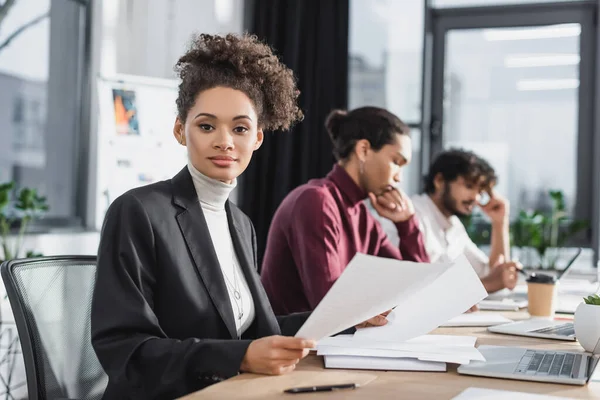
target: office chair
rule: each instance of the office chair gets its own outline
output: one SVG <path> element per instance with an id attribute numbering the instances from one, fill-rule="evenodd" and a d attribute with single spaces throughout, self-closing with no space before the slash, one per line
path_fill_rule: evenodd
<path id="1" fill-rule="evenodd" d="M 32 400 L 59 399 L 100 399 L 106 387 L 108 379 L 101 366 L 91 345 L 91 301 L 96 275 L 96 256 L 58 256 L 6 261 L 0 267 L 1 273 L 10 302 L 21 344 L 27 380 L 28 398 Z"/>

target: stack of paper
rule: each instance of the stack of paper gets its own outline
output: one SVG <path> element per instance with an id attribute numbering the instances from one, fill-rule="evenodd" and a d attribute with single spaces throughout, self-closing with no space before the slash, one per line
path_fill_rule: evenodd
<path id="1" fill-rule="evenodd" d="M 427 335 L 396 343 L 365 340 L 353 335 L 340 335 L 320 340 L 317 347 L 317 354 L 325 357 L 325 367 L 330 368 L 399 370 L 440 371 L 446 371 L 446 363 L 468 364 L 471 360 L 485 361 L 485 357 L 474 347 L 477 337 L 442 335 Z"/>
<path id="2" fill-rule="evenodd" d="M 331 368 L 348 368 L 398 370 L 429 370 L 444 371 L 447 363 L 468 364 L 471 360 L 486 361 L 475 347 L 476 337 L 425 335 L 442 324 L 468 310 L 488 294 L 465 256 L 461 256 L 452 263 L 426 264 L 409 262 L 357 254 L 344 271 L 295 336 L 319 341 L 317 348 L 318 354 L 325 356 L 325 366 Z M 359 329 L 354 335 L 328 337 L 393 308 L 385 326 Z"/>
<path id="3" fill-rule="evenodd" d="M 394 308 L 393 312 L 388 316 L 389 322 L 386 326 L 360 329 L 355 335 L 361 338 L 376 341 L 402 342 L 428 333 L 442 324 L 468 310 L 488 294 L 464 254 L 451 263 L 426 264 L 382 258 L 358 253 L 297 333 L 296 337 L 317 340 L 333 335 L 367 320 L 376 315 Z"/>
<path id="4" fill-rule="evenodd" d="M 442 372 L 446 372 L 446 363 L 429 361 L 423 361 L 413 358 L 396 358 L 374 357 L 335 355 L 324 355 L 324 362 L 325 368 L 340 369 L 384 370 L 385 371 L 421 371 Z"/>

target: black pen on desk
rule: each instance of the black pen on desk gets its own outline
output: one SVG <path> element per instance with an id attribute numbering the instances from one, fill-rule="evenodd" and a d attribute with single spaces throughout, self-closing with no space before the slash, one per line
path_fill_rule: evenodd
<path id="1" fill-rule="evenodd" d="M 302 387 L 292 388 L 284 390 L 284 393 L 296 394 L 301 393 L 318 392 L 339 390 L 346 389 L 354 389 L 360 387 L 360 384 L 351 383 L 349 384 L 330 385 L 316 386 Z"/>

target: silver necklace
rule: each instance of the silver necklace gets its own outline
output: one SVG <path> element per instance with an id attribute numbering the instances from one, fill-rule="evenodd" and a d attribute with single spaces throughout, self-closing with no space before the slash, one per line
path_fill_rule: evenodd
<path id="1" fill-rule="evenodd" d="M 223 275 L 225 276 L 226 282 L 228 285 L 228 289 L 232 291 L 234 299 L 235 304 L 238 312 L 237 318 L 240 322 L 244 315 L 244 308 L 243 299 L 239 288 L 240 284 L 237 274 L 237 270 L 235 260 L 235 252 L 233 246 L 231 247 L 232 253 L 232 263 L 234 279 L 234 283 L 233 285 L 225 273 Z"/>

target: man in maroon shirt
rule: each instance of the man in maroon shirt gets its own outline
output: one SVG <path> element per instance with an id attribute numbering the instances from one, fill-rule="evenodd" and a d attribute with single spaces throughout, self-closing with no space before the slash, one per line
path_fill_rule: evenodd
<path id="1" fill-rule="evenodd" d="M 411 141 L 408 128 L 399 118 L 386 110 L 374 107 L 362 107 L 349 112 L 335 110 L 329 115 L 326 124 L 338 162 L 325 178 L 312 180 L 292 191 L 284 200 L 274 215 L 268 237 L 261 278 L 275 313 L 281 315 L 314 309 L 346 267 L 357 252 L 384 257 L 421 262 L 430 262 L 410 198 L 394 186 L 401 180 L 402 167 L 411 161 Z M 401 240 L 398 248 L 391 243 L 380 225 L 370 213 L 363 201 L 368 197 L 378 214 L 394 222 Z"/>

